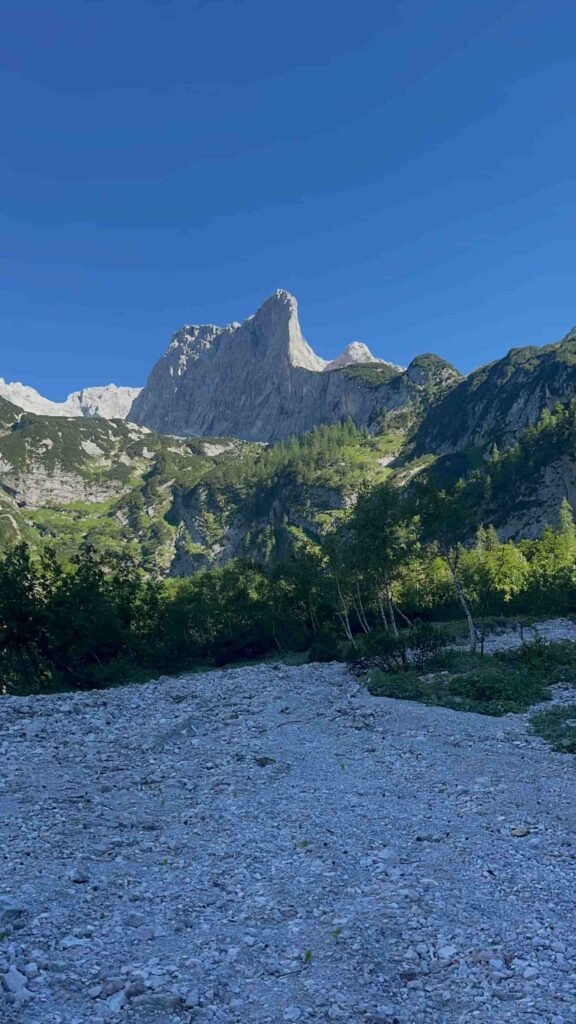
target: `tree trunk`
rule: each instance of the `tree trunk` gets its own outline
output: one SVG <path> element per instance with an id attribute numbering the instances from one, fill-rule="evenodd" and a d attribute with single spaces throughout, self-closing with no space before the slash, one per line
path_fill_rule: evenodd
<path id="1" fill-rule="evenodd" d="M 318 629 L 317 619 L 312 600 L 312 596 L 310 591 L 308 597 L 309 615 L 312 629 L 313 633 L 316 633 Z"/>
<path id="2" fill-rule="evenodd" d="M 475 627 L 471 612 L 467 601 L 455 566 L 449 557 L 447 560 L 451 574 L 456 595 L 463 609 L 468 624 L 470 643 L 470 652 L 475 654 L 477 643 L 477 636 Z"/>
<path id="3" fill-rule="evenodd" d="M 394 607 L 399 616 L 401 617 L 408 627 L 412 628 L 413 624 L 407 616 L 395 602 L 393 602 Z"/>
<path id="4" fill-rule="evenodd" d="M 282 651 L 282 647 L 277 637 L 276 628 L 276 617 L 273 612 L 272 619 L 272 632 L 273 640 L 277 647 L 279 651 Z"/>
<path id="5" fill-rule="evenodd" d="M 335 578 L 340 604 L 340 610 L 339 615 L 348 640 L 355 646 L 355 643 L 351 628 L 347 609 L 344 600 L 338 578 L 336 576 Z"/>
<path id="6" fill-rule="evenodd" d="M 387 588 L 386 595 L 388 610 L 389 617 L 394 637 L 397 639 L 399 638 L 399 633 L 396 621 L 394 609 L 390 588 Z"/>
<path id="7" fill-rule="evenodd" d="M 356 601 L 353 601 L 352 606 L 355 612 L 361 628 L 364 633 L 368 635 L 369 629 L 365 623 L 361 613 L 361 611 Z"/>
<path id="8" fill-rule="evenodd" d="M 380 615 L 383 624 L 385 629 L 388 630 L 388 622 L 382 601 L 382 597 L 380 589 L 376 581 L 375 584 L 375 588 Z"/>
<path id="9" fill-rule="evenodd" d="M 356 581 L 356 588 L 358 603 L 358 616 L 360 620 L 361 626 L 365 633 L 367 634 L 371 631 L 366 617 L 362 600 L 359 583 Z"/>
<path id="10" fill-rule="evenodd" d="M 347 612 L 340 611 L 338 614 L 347 639 L 356 647 L 355 643 L 351 629 Z"/>

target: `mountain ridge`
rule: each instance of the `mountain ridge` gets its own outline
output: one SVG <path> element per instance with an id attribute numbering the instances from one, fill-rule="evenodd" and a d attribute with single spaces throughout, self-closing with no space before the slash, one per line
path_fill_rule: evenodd
<path id="1" fill-rule="evenodd" d="M 50 416 L 90 417 L 109 419 L 126 419 L 134 400 L 140 392 L 139 388 L 110 384 L 102 386 L 90 386 L 69 394 L 63 402 L 56 402 L 46 398 L 35 389 L 18 381 L 9 382 L 0 377 L 0 397 L 6 399 L 25 411 Z"/>
<path id="2" fill-rule="evenodd" d="M 49 414 L 24 410 L 0 392 L 0 546 L 26 540 L 34 546 L 54 545 L 68 555 L 84 542 L 106 551 L 130 551 L 145 570 L 180 576 L 240 557 L 264 561 L 282 558 L 300 541 L 320 546 L 325 535 L 354 504 L 361 491 L 389 478 L 403 488 L 421 473 L 432 472 L 440 487 L 476 471 L 494 479 L 495 495 L 489 516 L 503 537 L 531 537 L 555 521 L 563 496 L 576 505 L 576 460 L 574 456 L 576 376 L 576 329 L 549 346 L 518 348 L 465 377 L 438 355 L 423 352 L 405 369 L 375 358 L 361 342 L 346 347 L 341 362 L 320 360 L 300 333 L 295 298 L 280 290 L 243 324 L 186 326 L 177 333 L 150 378 L 161 377 L 151 410 L 161 419 L 155 429 L 135 420 L 146 393 L 138 393 L 129 419 L 107 419 L 86 408 L 92 391 L 94 400 L 111 389 L 84 389 L 73 413 L 51 402 Z M 554 409 L 559 404 L 572 410 L 561 416 Z"/>
<path id="3" fill-rule="evenodd" d="M 407 370 L 374 357 L 363 343 L 351 343 L 337 359 L 328 362 L 316 355 L 304 337 L 299 324 L 297 300 L 280 288 L 241 324 L 235 322 L 219 329 L 213 325 L 185 326 L 173 336 L 169 346 L 150 373 L 146 386 L 135 400 L 128 418 L 152 429 L 181 436 L 226 435 L 253 441 L 272 442 L 308 431 L 321 424 L 336 424 L 349 415 L 358 426 L 374 427 L 376 416 L 406 407 L 415 399 L 415 390 L 428 386 L 423 370 L 417 383 Z M 451 368 L 448 375 L 459 379 L 457 372 Z"/>

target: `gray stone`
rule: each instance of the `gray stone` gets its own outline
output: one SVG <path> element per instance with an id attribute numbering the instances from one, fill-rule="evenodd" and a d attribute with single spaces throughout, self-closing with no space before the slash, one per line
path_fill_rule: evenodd
<path id="1" fill-rule="evenodd" d="M 130 1003 L 136 1007 L 144 1007 L 156 1009 L 177 1010 L 183 1006 L 183 999 L 178 995 L 160 992 L 149 992 L 136 996 Z"/>
<path id="2" fill-rule="evenodd" d="M 27 979 L 25 975 L 18 970 L 15 966 L 11 966 L 3 978 L 3 983 L 6 990 L 16 998 L 17 1003 L 22 1003 L 27 1001 L 31 998 L 31 994 L 27 988 Z"/>
<path id="3" fill-rule="evenodd" d="M 43 397 L 33 388 L 18 382 L 7 382 L 0 377 L 0 397 L 4 398 L 21 408 L 39 415 L 115 419 L 125 419 L 129 412 L 133 402 L 142 389 L 111 384 L 101 387 L 90 387 L 71 393 L 64 402 L 54 402 Z"/>
<path id="4" fill-rule="evenodd" d="M 573 823 L 576 811 L 572 758 L 557 755 L 528 734 L 526 714 L 499 719 L 372 697 L 340 664 L 277 666 L 263 664 L 196 674 L 96 693 L 0 699 L 0 733 L 5 749 L 2 797 L 11 813 L 0 816 L 0 844 L 6 863 L 4 878 L 18 895 L 15 909 L 34 908 L 0 945 L 0 974 L 2 995 L 0 1017 L 11 1024 L 30 995 L 30 1024 L 93 1024 L 125 1019 L 132 1024 L 174 1024 L 187 1016 L 213 1024 L 259 1021 L 304 1024 L 322 1020 L 411 1024 L 468 1023 L 572 1020 L 573 880 Z M 356 722 L 365 713 L 385 740 L 369 752 Z M 91 865 L 92 884 L 75 886 L 67 876 L 71 865 Z M 47 727 L 29 740 L 24 734 L 24 713 L 41 718 Z M 543 635 L 574 636 L 573 622 L 540 625 Z M 511 839 L 508 830 L 523 820 L 534 830 L 529 840 Z M 260 770 L 253 761 L 264 752 L 276 761 L 271 770 Z M 114 784 L 103 796 L 101 782 Z"/>
<path id="5" fill-rule="evenodd" d="M 8 897 L 0 896 L 0 932 L 9 932 L 13 930 L 17 930 L 24 927 L 29 917 L 29 909 L 19 902 Z"/>
<path id="6" fill-rule="evenodd" d="M 250 440 L 269 441 L 304 432 L 322 423 L 336 423 L 350 415 L 358 425 L 368 425 L 376 411 L 394 410 L 409 405 L 424 382 L 410 372 L 375 359 L 362 343 L 352 343 L 338 359 L 327 363 L 315 354 L 301 334 L 295 297 L 279 289 L 246 321 L 222 327 L 212 325 L 184 326 L 174 335 L 166 352 L 153 369 L 146 386 L 132 405 L 129 419 L 160 431 L 181 435 L 233 436 Z M 382 384 L 371 388 L 346 373 L 346 366 L 368 362 L 383 369 Z M 440 360 L 442 368 L 439 372 L 455 383 L 460 376 Z M 395 377 L 394 387 L 389 386 L 390 376 Z"/>

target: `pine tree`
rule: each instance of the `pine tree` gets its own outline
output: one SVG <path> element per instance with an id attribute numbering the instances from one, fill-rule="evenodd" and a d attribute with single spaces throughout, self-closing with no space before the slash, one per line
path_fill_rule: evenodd
<path id="1" fill-rule="evenodd" d="M 574 538 L 576 535 L 576 527 L 574 521 L 574 511 L 568 499 L 564 497 L 561 503 L 559 513 L 559 527 L 558 531 L 559 535 L 568 538 Z"/>

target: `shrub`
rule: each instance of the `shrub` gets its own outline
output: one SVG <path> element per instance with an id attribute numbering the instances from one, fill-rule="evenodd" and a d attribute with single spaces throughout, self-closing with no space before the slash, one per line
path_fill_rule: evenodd
<path id="1" fill-rule="evenodd" d="M 530 720 L 531 731 L 547 740 L 555 751 L 559 752 L 576 754 L 576 706 L 566 707 L 557 706 L 546 710 L 532 716 Z"/>
<path id="2" fill-rule="evenodd" d="M 402 635 L 409 653 L 409 660 L 419 668 L 424 668 L 432 657 L 436 656 L 448 645 L 448 639 L 444 633 L 436 627 L 428 623 L 418 623 Z"/>
<path id="3" fill-rule="evenodd" d="M 426 704 L 443 706 L 462 711 L 470 711 L 491 715 L 498 715 L 525 710 L 535 703 L 548 699 L 550 695 L 541 678 L 518 665 L 514 666 L 510 658 L 504 663 L 497 655 L 481 658 L 454 652 L 447 652 L 432 659 L 436 663 L 449 664 L 453 671 L 439 671 L 423 676 L 413 669 L 404 673 L 385 673 L 381 671 L 372 671 L 368 685 L 371 692 L 376 695 L 419 701 Z"/>
<path id="4" fill-rule="evenodd" d="M 382 630 L 374 631 L 358 640 L 355 648 L 350 650 L 349 659 L 352 671 L 358 675 L 370 669 L 376 669 L 387 673 L 407 672 L 415 668 L 423 670 L 430 658 L 444 648 L 448 642 L 447 637 L 433 625 L 425 623 L 419 623 L 409 629 L 403 630 L 397 638 L 390 632 Z"/>
<path id="5" fill-rule="evenodd" d="M 504 665 L 511 665 L 523 671 L 528 671 L 533 678 L 538 678 L 544 684 L 552 684 L 560 682 L 576 682 L 576 644 L 569 641 L 547 643 L 538 636 L 534 640 L 524 643 L 517 649 L 513 651 L 497 653 L 494 657 Z"/>
<path id="6" fill-rule="evenodd" d="M 341 637 L 335 632 L 326 628 L 317 633 L 309 648 L 308 657 L 310 662 L 324 662 L 341 661 L 345 659 L 349 645 L 344 642 Z"/>

